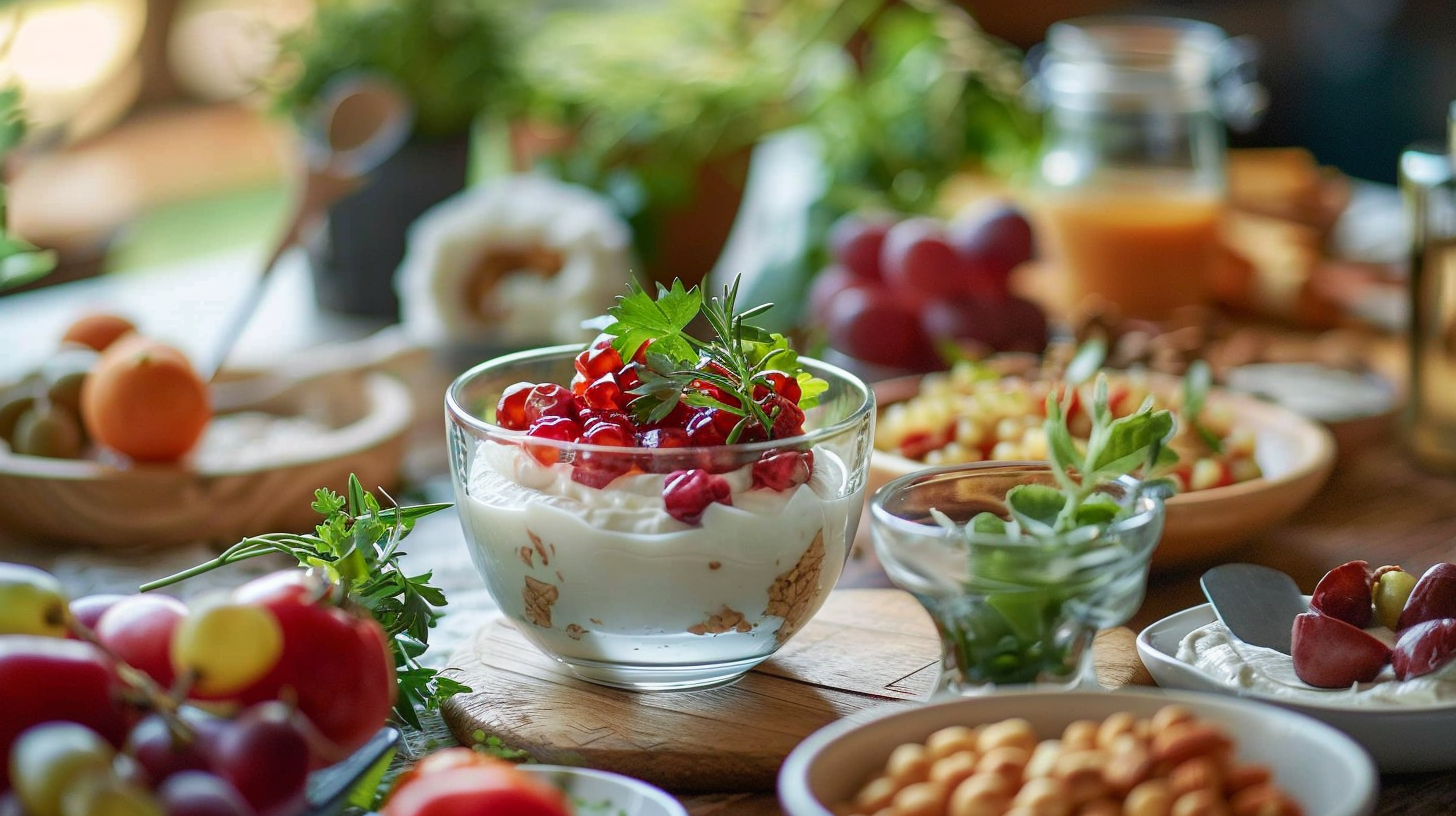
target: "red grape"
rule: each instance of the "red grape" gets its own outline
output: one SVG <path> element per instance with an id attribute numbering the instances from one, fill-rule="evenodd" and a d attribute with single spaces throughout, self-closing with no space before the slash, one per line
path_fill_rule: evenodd
<path id="1" fill-rule="evenodd" d="M 1046 348 L 1049 335 L 1048 321 L 1044 312 L 1036 303 L 1013 296 L 997 307 L 1003 310 L 1007 326 L 1015 327 L 1009 338 L 1005 340 L 1001 350 L 1040 353 Z"/>
<path id="2" fill-rule="evenodd" d="M 0 793 L 10 786 L 8 754 L 17 734 L 33 725 L 54 720 L 65 720 L 88 726 L 116 746 L 121 744 L 127 732 L 127 713 L 119 697 L 120 686 L 111 662 L 96 647 L 84 642 L 37 636 L 0 636 L 0 689 L 4 692 L 0 705 Z"/>
<path id="3" fill-rule="evenodd" d="M 825 316 L 833 300 L 843 291 L 869 286 L 879 286 L 878 282 L 855 276 L 842 266 L 830 266 L 821 271 L 814 279 L 809 288 L 807 296 L 807 312 L 804 319 L 810 324 L 819 325 L 825 323 Z"/>
<path id="4" fill-rule="evenodd" d="M 95 629 L 99 620 L 106 611 L 116 604 L 132 596 L 117 594 L 99 594 L 85 596 L 72 600 L 69 605 L 72 618 L 87 629 Z"/>
<path id="5" fill-rule="evenodd" d="M 213 742 L 225 726 L 226 721 L 191 706 L 182 706 L 178 713 L 182 721 L 192 732 L 190 741 L 172 731 L 163 715 L 151 714 L 139 721 L 132 729 L 126 743 L 126 751 L 140 765 L 155 786 L 177 773 L 190 770 L 204 770 L 209 766 L 201 745 Z"/>
<path id="6" fill-rule="evenodd" d="M 921 306 L 914 299 L 884 288 L 861 288 L 844 292 L 833 300 L 826 322 L 829 343 L 833 348 L 865 362 L 908 369 L 927 371 L 940 367 L 941 359 L 921 326 Z"/>
<path id="7" fill-rule="evenodd" d="M 175 677 L 170 654 L 170 647 L 174 631 L 188 613 L 187 607 L 180 601 L 168 595 L 134 595 L 116 604 L 101 617 L 94 629 L 99 641 L 123 662 L 147 674 L 164 689 L 172 687 Z"/>
<path id="8" fill-rule="evenodd" d="M 962 290 L 965 285 L 960 279 L 964 273 L 964 267 L 956 251 L 948 242 L 941 221 L 929 218 L 912 218 L 897 223 L 887 233 L 881 253 L 881 266 L 886 282 L 930 295 L 949 294 Z"/>
<path id="9" fill-rule="evenodd" d="M 881 279 L 881 252 L 890 223 L 890 219 L 853 213 L 840 217 L 831 227 L 828 236 L 828 245 L 831 256 L 850 273 L 863 278 Z"/>
<path id="10" fill-rule="evenodd" d="M 283 702 L 271 701 L 252 706 L 244 711 L 216 736 L 215 742 L 204 746 L 214 772 L 228 783 L 262 816 L 285 816 L 302 810 L 310 756 L 306 734 L 294 720 L 295 712 Z"/>
<path id="11" fill-rule="evenodd" d="M 168 816 L 254 816 L 255 812 L 231 784 L 217 775 L 199 770 L 186 770 L 173 775 L 160 785 L 157 791 L 158 798 Z"/>
<path id="12" fill-rule="evenodd" d="M 1005 294 L 1008 277 L 1015 267 L 1032 259 L 1034 255 L 1032 227 L 1020 211 L 1005 204 L 976 212 L 953 222 L 949 230 L 951 244 L 967 265 L 969 279 L 978 285 L 994 287 L 994 291 Z"/>

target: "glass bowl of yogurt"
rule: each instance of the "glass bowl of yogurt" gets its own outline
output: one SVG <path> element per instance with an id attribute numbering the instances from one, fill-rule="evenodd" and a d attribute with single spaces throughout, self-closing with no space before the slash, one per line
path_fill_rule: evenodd
<path id="1" fill-rule="evenodd" d="M 876 552 L 892 582 L 915 595 L 933 619 L 942 638 L 942 666 L 934 697 L 973 694 L 1009 685 L 1095 687 L 1091 647 L 1096 630 L 1125 623 L 1139 607 L 1145 593 L 1150 559 L 1161 535 L 1164 518 L 1163 493 L 1126 478 L 1099 488 L 1124 508 L 1113 522 L 1099 528 L 1081 527 L 1055 539 L 1016 538 L 966 530 L 963 525 L 983 511 L 1005 516 L 1005 496 L 1020 484 L 1055 485 L 1049 464 L 1033 462 L 985 462 L 920 471 L 897 478 L 876 491 L 870 502 L 871 530 Z M 953 532 L 944 525 L 945 518 L 961 527 Z"/>
<path id="2" fill-rule="evenodd" d="M 561 346 L 506 355 L 477 366 L 459 377 L 446 392 L 447 431 L 457 505 L 474 563 L 494 600 L 529 640 L 581 678 L 605 685 L 641 691 L 705 688 L 732 682 L 775 652 L 818 610 L 843 569 L 863 507 L 874 413 L 873 392 L 855 376 L 821 362 L 801 358 L 802 368 L 828 385 L 792 437 L 700 446 L 670 422 L 634 428 L 625 444 L 599 444 L 510 429 L 509 408 L 524 384 L 581 383 L 579 361 L 591 355 L 593 348 Z M 587 438 L 624 442 L 611 431 Z"/>

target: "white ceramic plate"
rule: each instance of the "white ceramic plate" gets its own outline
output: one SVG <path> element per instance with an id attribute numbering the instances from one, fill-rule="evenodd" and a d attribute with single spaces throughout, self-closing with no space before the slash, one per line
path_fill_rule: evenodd
<path id="1" fill-rule="evenodd" d="M 1291 701 L 1249 691 L 1231 688 L 1176 657 L 1179 642 L 1193 630 L 1213 622 L 1217 618 L 1210 605 L 1204 604 L 1174 614 L 1147 627 L 1137 638 L 1138 655 L 1159 685 L 1168 688 L 1211 692 L 1260 700 L 1308 715 L 1343 731 L 1370 751 L 1381 771 L 1390 773 L 1423 772 L 1456 768 L 1456 705 L 1407 707 L 1365 702 L 1356 707 L 1348 703 L 1312 703 Z"/>
<path id="2" fill-rule="evenodd" d="M 635 778 L 609 772 L 575 767 L 546 765 L 519 765 L 520 770 L 546 779 L 569 796 L 578 816 L 687 816 L 685 809 L 675 798 L 658 788 Z"/>
<path id="3" fill-rule="evenodd" d="M 1199 716 L 1220 723 L 1236 737 L 1239 758 L 1271 767 L 1276 782 L 1298 801 L 1305 813 L 1326 816 L 1367 816 L 1374 808 L 1377 786 L 1376 770 L 1367 753 L 1342 733 L 1294 712 L 1235 698 L 1143 689 L 1112 692 L 1061 692 L 1027 691 L 1003 692 L 913 708 L 869 713 L 836 722 L 812 734 L 789 755 L 779 775 L 779 798 L 789 816 L 833 816 L 829 805 L 847 800 L 882 767 L 890 752 L 901 743 L 922 741 L 934 731 L 953 724 L 972 725 L 1017 717 L 1027 718 L 1043 738 L 1058 736 L 1068 723 L 1080 719 L 1101 719 L 1121 710 L 1147 717 L 1169 702 L 1184 705 Z"/>

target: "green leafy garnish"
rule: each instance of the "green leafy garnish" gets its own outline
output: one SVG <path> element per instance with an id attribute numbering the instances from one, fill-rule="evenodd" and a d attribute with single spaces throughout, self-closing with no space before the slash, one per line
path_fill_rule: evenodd
<path id="1" fill-rule="evenodd" d="M 1182 414 L 1210 451 L 1216 454 L 1223 453 L 1223 440 L 1201 423 L 1201 413 L 1212 385 L 1212 372 L 1206 361 L 1200 359 L 1193 362 L 1189 367 L 1183 379 L 1183 399 Z"/>
<path id="2" fill-rule="evenodd" d="M 9 233 L 5 226 L 5 189 L 0 185 L 0 290 L 18 286 L 31 282 L 53 271 L 57 262 L 57 254 L 52 250 L 42 250 L 27 241 Z M 0 90 L 0 160 L 19 145 L 27 135 L 28 125 L 21 108 L 21 90 L 13 85 Z"/>
<path id="3" fill-rule="evenodd" d="M 394 655 L 399 692 L 394 715 L 418 729 L 420 711 L 436 710 L 447 697 L 470 689 L 457 681 L 418 663 L 428 646 L 428 635 L 447 602 L 443 593 L 431 584 L 432 572 L 409 576 L 399 564 L 404 552 L 398 548 L 419 519 L 451 506 L 443 503 L 383 508 L 372 494 L 364 490 L 356 475 L 350 474 L 346 497 L 325 488 L 317 489 L 312 508 L 325 517 L 312 534 L 274 533 L 244 538 L 207 562 L 139 587 L 144 592 L 161 588 L 229 564 L 275 553 L 293 557 L 301 566 L 317 570 L 344 589 L 339 602 L 366 610 L 384 629 Z"/>
<path id="4" fill-rule="evenodd" d="M 746 322 L 773 307 L 766 303 L 741 312 L 737 310 L 738 280 L 713 297 L 696 287 L 687 289 L 676 279 L 670 288 L 659 284 L 656 299 L 634 283 L 608 314 L 612 321 L 603 331 L 614 338 L 611 344 L 624 360 L 632 360 L 646 344 L 651 343 L 636 370 L 641 384 L 632 389 L 628 409 L 639 422 L 660 422 L 680 404 L 721 410 L 740 418 L 725 441 L 736 443 L 745 431 L 756 424 L 771 439 L 776 419 L 783 408 L 775 401 L 754 400 L 755 387 L 774 391 L 769 375 L 774 371 L 795 378 L 800 388 L 799 409 L 814 408 L 829 385 L 805 370 L 785 337 Z M 687 327 L 700 315 L 717 336 L 705 342 L 687 333 Z M 731 400 L 718 399 L 694 383 L 714 386 Z"/>
<path id="5" fill-rule="evenodd" d="M 1055 389 L 1048 395 L 1044 428 L 1052 474 L 1058 486 L 1026 484 L 1013 487 L 1006 495 L 1006 506 L 1016 528 L 999 533 L 994 522 L 1005 525 L 1004 521 L 990 512 L 979 513 L 964 529 L 972 534 L 1005 534 L 1013 538 L 1022 534 L 1042 540 L 1056 540 L 1082 528 L 1100 528 L 1114 522 L 1125 509 L 1103 490 L 1134 473 L 1150 474 L 1177 462 L 1177 456 L 1166 446 L 1176 430 L 1173 414 L 1166 410 L 1153 411 L 1151 396 L 1131 415 L 1114 418 L 1108 406 L 1108 387 L 1105 375 L 1097 375 L 1091 407 L 1092 429 L 1084 448 L 1078 446 L 1067 426 L 1067 412 L 1075 393 L 1069 384 L 1059 395 Z M 1087 353 L 1089 359 L 1098 355 L 1096 350 Z"/>

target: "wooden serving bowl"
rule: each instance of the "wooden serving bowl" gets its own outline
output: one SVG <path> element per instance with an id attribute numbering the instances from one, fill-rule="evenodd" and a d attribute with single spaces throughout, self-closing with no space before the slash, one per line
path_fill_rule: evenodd
<path id="1" fill-rule="evenodd" d="M 409 391 L 387 374 L 350 371 L 305 379 L 282 387 L 272 380 L 258 392 L 258 399 L 230 413 L 256 412 L 265 417 L 300 417 L 324 426 L 325 430 L 309 436 L 305 444 L 278 446 L 261 453 L 242 442 L 235 462 L 223 463 L 214 456 L 202 463 L 188 459 L 175 464 L 117 466 L 90 459 L 67 460 L 18 455 L 0 448 L 0 529 L 42 541 L 112 548 L 151 548 L 201 541 L 231 543 L 250 534 L 310 530 L 321 518 L 310 507 L 315 489 L 327 486 L 342 492 L 352 472 L 369 488 L 393 485 L 397 479 L 412 411 Z"/>
<path id="2" fill-rule="evenodd" d="M 1178 494 L 1167 501 L 1164 533 L 1151 561 L 1155 568 L 1173 568 L 1209 562 L 1236 548 L 1248 538 L 1292 516 L 1312 498 L 1324 484 L 1335 462 L 1335 439 L 1325 426 L 1282 407 L 1242 394 L 1215 388 L 1208 401 L 1231 407 L 1235 424 L 1250 428 L 1256 437 L 1255 457 L 1264 476 L 1228 486 Z M 892 479 L 929 466 L 877 448 L 872 454 L 869 473 L 870 492 Z M 875 384 L 874 388 L 879 408 L 911 398 L 919 392 L 920 377 L 904 377 Z M 1174 377 L 1152 377 L 1157 390 L 1177 384 Z"/>

